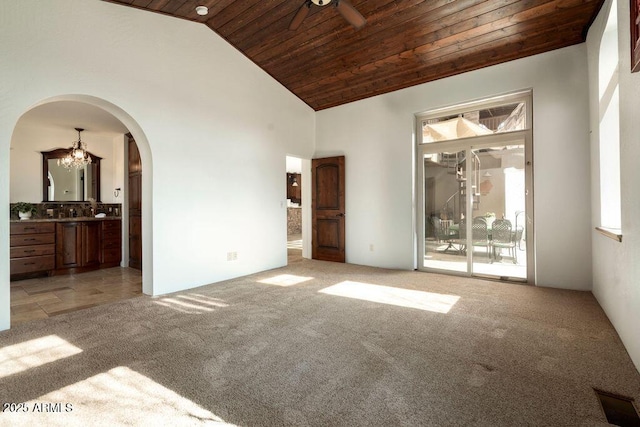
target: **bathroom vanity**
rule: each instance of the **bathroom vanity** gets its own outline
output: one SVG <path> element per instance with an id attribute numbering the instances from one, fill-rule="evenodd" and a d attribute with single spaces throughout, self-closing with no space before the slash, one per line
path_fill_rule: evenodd
<path id="1" fill-rule="evenodd" d="M 112 267 L 119 266 L 122 258 L 122 230 L 120 217 L 106 217 L 102 218 L 86 217 L 72 218 L 21 220 L 12 220 L 10 224 L 10 272 L 12 280 L 42 275 L 70 274 Z"/>

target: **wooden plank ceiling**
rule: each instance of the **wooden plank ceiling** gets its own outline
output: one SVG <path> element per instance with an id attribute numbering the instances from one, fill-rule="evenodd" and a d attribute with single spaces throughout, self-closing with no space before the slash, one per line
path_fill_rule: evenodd
<path id="1" fill-rule="evenodd" d="M 296 31 L 289 30 L 290 22 L 305 0 L 104 0 L 115 3 L 204 23 L 310 106 L 316 111 L 453 75 L 583 42 L 588 28 L 604 0 L 351 0 L 351 4 L 366 18 L 367 23 L 360 31 L 351 26 L 331 4 L 323 7 L 312 6 L 309 14 Z M 208 15 L 199 17 L 194 10 L 198 4 L 209 7 Z"/>

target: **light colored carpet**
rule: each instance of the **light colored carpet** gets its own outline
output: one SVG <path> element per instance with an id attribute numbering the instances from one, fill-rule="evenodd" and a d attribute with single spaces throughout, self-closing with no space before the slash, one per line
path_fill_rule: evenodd
<path id="1" fill-rule="evenodd" d="M 282 268 L 158 298 L 141 297 L 21 325 L 0 334 L 0 402 L 27 402 L 28 412 L 0 413 L 1 425 L 189 425 L 225 423 L 250 426 L 469 426 L 588 426 L 607 425 L 592 388 L 640 399 L 640 377 L 610 323 L 590 293 L 556 290 L 414 272 L 388 270 L 307 260 L 300 260 Z M 63 412 L 32 412 L 46 404 L 62 404 L 49 408 Z"/>

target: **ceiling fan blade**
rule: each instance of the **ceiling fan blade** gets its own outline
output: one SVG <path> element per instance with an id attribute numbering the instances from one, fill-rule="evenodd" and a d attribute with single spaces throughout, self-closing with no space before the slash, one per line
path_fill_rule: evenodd
<path id="1" fill-rule="evenodd" d="M 366 23 L 366 19 L 351 4 L 344 0 L 337 0 L 335 6 L 338 11 L 343 17 L 346 20 L 357 29 L 362 28 Z"/>
<path id="2" fill-rule="evenodd" d="M 311 1 L 306 1 L 300 8 L 290 23 L 289 30 L 297 30 L 304 20 L 309 13 L 311 5 Z"/>

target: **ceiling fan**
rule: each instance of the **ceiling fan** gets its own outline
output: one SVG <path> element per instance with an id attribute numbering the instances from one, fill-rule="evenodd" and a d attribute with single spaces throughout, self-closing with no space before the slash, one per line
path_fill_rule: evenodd
<path id="1" fill-rule="evenodd" d="M 366 23 L 366 19 L 357 10 L 357 9 L 345 0 L 306 0 L 294 17 L 289 27 L 290 30 L 297 30 L 310 11 L 312 4 L 322 7 L 326 6 L 332 3 L 337 10 L 343 17 L 347 21 L 357 29 L 362 28 Z"/>

